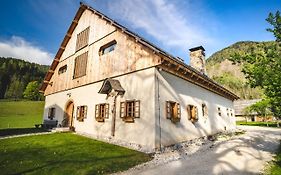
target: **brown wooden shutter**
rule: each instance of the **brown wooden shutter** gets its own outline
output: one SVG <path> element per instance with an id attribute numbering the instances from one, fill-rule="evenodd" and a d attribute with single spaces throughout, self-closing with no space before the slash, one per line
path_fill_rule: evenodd
<path id="1" fill-rule="evenodd" d="M 87 117 L 87 106 L 84 106 L 84 112 L 83 119 L 86 119 Z"/>
<path id="2" fill-rule="evenodd" d="M 95 118 L 99 118 L 99 105 L 97 103 L 95 106 Z"/>
<path id="3" fill-rule="evenodd" d="M 198 110 L 197 106 L 194 106 L 194 112 L 195 120 L 198 120 Z"/>
<path id="4" fill-rule="evenodd" d="M 125 116 L 126 107 L 126 103 L 124 102 L 120 102 L 120 118 L 124 118 Z"/>
<path id="5" fill-rule="evenodd" d="M 76 119 L 79 120 L 80 120 L 80 106 L 77 107 L 76 115 Z"/>
<path id="6" fill-rule="evenodd" d="M 89 29 L 90 29 L 88 26 L 87 28 L 78 34 L 77 33 L 76 47 L 76 51 L 77 51 L 82 48 L 86 46 L 87 44 L 88 46 L 89 34 Z"/>
<path id="7" fill-rule="evenodd" d="M 171 111 L 172 113 L 171 109 L 171 105 L 169 101 L 166 101 L 166 117 L 167 119 L 171 119 Z"/>
<path id="8" fill-rule="evenodd" d="M 181 118 L 181 114 L 180 105 L 181 104 L 177 103 L 177 118 Z"/>
<path id="9" fill-rule="evenodd" d="M 187 107 L 188 120 L 191 120 L 192 117 L 191 112 L 191 106 L 189 104 Z"/>
<path id="10" fill-rule="evenodd" d="M 134 117 L 136 118 L 140 118 L 140 100 L 136 100 L 135 103 L 135 110 L 134 113 L 135 111 Z"/>
<path id="11" fill-rule="evenodd" d="M 109 104 L 105 104 L 105 118 L 108 119 L 109 117 Z"/>

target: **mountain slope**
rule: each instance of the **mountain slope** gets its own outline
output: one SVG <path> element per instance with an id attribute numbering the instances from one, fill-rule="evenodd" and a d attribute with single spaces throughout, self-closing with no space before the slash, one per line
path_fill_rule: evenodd
<path id="1" fill-rule="evenodd" d="M 31 81 L 37 81 L 42 82 L 46 73 L 48 69 L 48 66 L 36 64 L 37 63 L 31 63 L 23 60 L 12 58 L 8 58 L 0 57 L 0 99 L 5 98 L 22 98 L 22 94 L 27 84 Z"/>
<path id="2" fill-rule="evenodd" d="M 263 94 L 262 90 L 258 88 L 251 88 L 248 84 L 245 78 L 243 73 L 241 72 L 242 68 L 241 65 L 233 65 L 231 61 L 228 60 L 232 55 L 237 54 L 244 55 L 251 52 L 257 52 L 261 48 L 268 45 L 274 43 L 270 41 L 268 42 L 261 42 L 245 41 L 241 41 L 243 42 L 238 42 L 215 53 L 208 58 L 206 62 L 207 71 L 209 76 L 216 81 L 225 87 L 230 90 L 243 99 L 251 99 L 260 98 Z"/>

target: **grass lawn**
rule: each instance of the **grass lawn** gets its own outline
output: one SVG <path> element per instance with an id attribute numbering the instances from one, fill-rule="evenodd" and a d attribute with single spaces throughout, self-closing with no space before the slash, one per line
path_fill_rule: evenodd
<path id="1" fill-rule="evenodd" d="M 54 133 L 56 134 L 51 134 L 32 136 L 4 139 L 0 140 L 0 166 L 1 174 L 44 174 L 42 175 L 56 174 L 60 175 L 65 174 L 79 175 L 86 174 L 106 174 L 125 170 L 138 164 L 151 160 L 151 157 L 146 154 L 118 146 L 105 143 L 70 133 Z"/>
<path id="2" fill-rule="evenodd" d="M 238 121 L 237 120 L 236 125 L 242 125 L 257 126 L 267 126 L 267 123 L 268 123 L 269 127 L 277 127 L 277 123 L 275 122 L 251 122 Z"/>
<path id="3" fill-rule="evenodd" d="M 13 128 L 33 128 L 35 123 L 36 124 L 42 123 L 42 119 L 44 106 L 44 102 L 42 101 L 0 101 L 0 129 Z"/>
<path id="4" fill-rule="evenodd" d="M 275 159 L 266 170 L 266 173 L 264 174 L 273 175 L 280 175 L 281 173 L 281 142 L 280 140 L 280 145 L 277 153 L 276 154 Z"/>

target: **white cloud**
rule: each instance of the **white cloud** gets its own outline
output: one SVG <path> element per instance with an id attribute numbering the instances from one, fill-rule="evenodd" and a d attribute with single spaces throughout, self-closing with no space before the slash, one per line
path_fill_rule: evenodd
<path id="1" fill-rule="evenodd" d="M 180 49 L 182 51 L 186 51 L 188 48 L 200 45 L 207 45 L 215 41 L 208 35 L 207 28 L 204 24 L 207 21 L 202 21 L 202 16 L 199 16 L 198 10 L 194 9 L 189 2 L 185 3 L 184 11 L 176 5 L 173 1 L 161 0 L 129 0 L 131 1 L 123 0 L 117 1 L 110 1 L 109 6 L 111 13 L 124 20 L 131 25 L 136 29 L 141 29 L 153 37 L 164 45 L 171 47 Z"/>
<path id="2" fill-rule="evenodd" d="M 0 56 L 5 57 L 13 57 L 24 60 L 41 64 L 49 65 L 52 62 L 53 54 L 49 53 L 48 52 L 33 44 L 27 41 L 23 38 L 17 36 L 13 36 L 8 40 L 0 40 Z"/>

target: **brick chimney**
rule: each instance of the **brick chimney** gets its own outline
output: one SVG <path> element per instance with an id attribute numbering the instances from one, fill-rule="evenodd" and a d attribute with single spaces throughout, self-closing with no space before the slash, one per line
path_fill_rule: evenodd
<path id="1" fill-rule="evenodd" d="M 204 74 L 206 74 L 205 59 L 205 51 L 204 53 L 205 49 L 201 46 L 197 47 L 196 47 L 189 49 L 190 53 L 190 65 L 194 68 L 200 72 Z"/>

